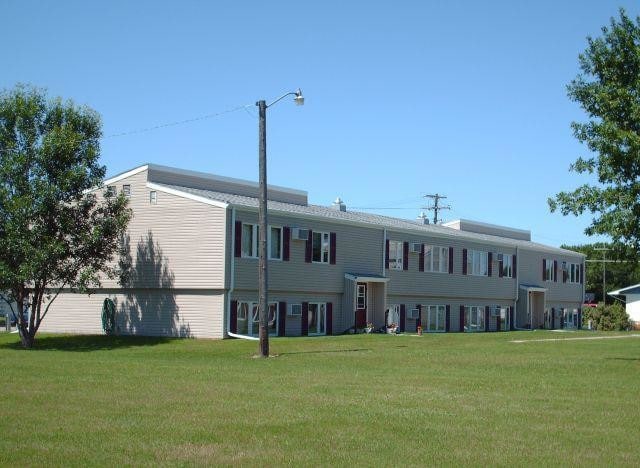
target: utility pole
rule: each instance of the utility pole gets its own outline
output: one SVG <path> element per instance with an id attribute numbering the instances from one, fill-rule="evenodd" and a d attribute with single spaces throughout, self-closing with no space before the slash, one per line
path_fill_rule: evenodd
<path id="1" fill-rule="evenodd" d="M 603 269 L 602 281 L 603 287 L 602 285 L 603 302 L 605 306 L 606 304 L 606 252 L 612 249 L 603 247 L 601 248 L 594 248 L 594 250 L 598 251 L 602 251 L 603 255 L 602 263 Z"/>
<path id="2" fill-rule="evenodd" d="M 266 112 L 267 106 L 265 100 L 261 100 L 256 103 L 259 110 L 259 214 L 259 225 L 258 254 L 259 258 L 258 275 L 259 302 L 258 306 L 259 316 L 259 355 L 264 358 L 269 356 L 267 287 L 268 282 L 267 261 L 267 231 L 268 227 L 267 216 L 267 174 L 266 151 Z"/>
<path id="3" fill-rule="evenodd" d="M 430 194 L 423 196 L 426 198 L 431 198 L 433 201 L 433 205 L 422 208 L 430 211 L 434 211 L 433 224 L 437 224 L 439 220 L 438 218 L 438 214 L 440 210 L 448 210 L 452 208 L 448 205 L 444 206 L 439 206 L 439 201 L 448 197 L 441 195 L 437 194 Z"/>

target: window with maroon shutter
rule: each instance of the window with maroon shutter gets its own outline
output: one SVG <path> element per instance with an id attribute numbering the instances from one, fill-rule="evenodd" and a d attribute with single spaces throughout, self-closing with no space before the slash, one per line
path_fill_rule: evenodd
<path id="1" fill-rule="evenodd" d="M 453 261 L 453 247 L 449 247 L 449 274 L 453 274 L 454 270 Z"/>
<path id="2" fill-rule="evenodd" d="M 313 234 L 312 230 L 309 230 L 308 234 L 308 238 L 306 242 L 305 251 L 305 262 L 307 263 L 311 263 L 312 261 L 312 250 L 313 238 Z"/>
<path id="3" fill-rule="evenodd" d="M 232 333 L 237 333 L 237 314 L 238 302 L 232 299 L 231 303 L 230 312 L 229 331 Z"/>
<path id="4" fill-rule="evenodd" d="M 385 244 L 385 269 L 389 269 L 389 257 L 390 243 L 389 239 L 386 239 Z"/>
<path id="5" fill-rule="evenodd" d="M 462 264 L 462 273 L 463 275 L 467 275 L 467 249 L 463 249 Z"/>
<path id="6" fill-rule="evenodd" d="M 459 330 L 460 332 L 464 332 L 465 316 L 465 309 L 464 305 L 461 305 L 459 311 L 460 312 L 459 317 Z"/>
<path id="7" fill-rule="evenodd" d="M 326 334 L 328 335 L 332 335 L 333 325 L 333 307 L 331 302 L 327 302 L 326 305 Z"/>
<path id="8" fill-rule="evenodd" d="M 408 270 L 409 256 L 409 243 L 404 241 L 403 246 L 403 270 Z"/>
<path id="9" fill-rule="evenodd" d="M 241 257 L 242 247 L 242 221 L 235 221 L 234 240 L 234 257 Z"/>
<path id="10" fill-rule="evenodd" d="M 290 227 L 286 226 L 283 229 L 283 261 L 289 261 L 290 259 L 290 238 L 291 236 Z"/>
<path id="11" fill-rule="evenodd" d="M 303 336 L 307 336 L 308 334 L 309 312 L 309 303 L 307 302 L 302 302 L 302 306 L 301 327 L 301 335 Z"/>
<path id="12" fill-rule="evenodd" d="M 330 235 L 330 264 L 335 265 L 336 263 L 336 237 L 337 237 L 335 232 L 331 232 Z"/>
<path id="13" fill-rule="evenodd" d="M 492 264 L 493 256 L 492 252 L 488 252 L 487 269 L 488 276 L 491 277 L 492 275 Z"/>
<path id="14" fill-rule="evenodd" d="M 406 311 L 405 304 L 401 304 L 400 307 L 400 322 L 399 324 L 400 328 L 400 332 L 404 332 L 405 331 L 406 317 Z"/>
<path id="15" fill-rule="evenodd" d="M 512 277 L 515 278 L 516 278 L 517 266 L 517 262 L 516 264 L 517 259 L 515 254 L 513 254 L 512 259 Z"/>
<path id="16" fill-rule="evenodd" d="M 421 244 L 421 248 L 419 256 L 419 270 L 420 272 L 424 272 L 425 254 L 425 248 L 424 244 Z"/>
<path id="17" fill-rule="evenodd" d="M 287 306 L 287 302 L 278 302 L 278 336 L 283 337 L 286 335 L 286 324 Z"/>
<path id="18" fill-rule="evenodd" d="M 450 332 L 450 305 L 446 305 L 445 311 L 446 309 L 445 316 L 445 330 L 446 332 Z"/>

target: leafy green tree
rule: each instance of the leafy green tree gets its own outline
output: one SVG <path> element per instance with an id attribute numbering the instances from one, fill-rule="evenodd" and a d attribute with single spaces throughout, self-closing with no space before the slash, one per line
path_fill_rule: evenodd
<path id="1" fill-rule="evenodd" d="M 621 8 L 618 19 L 611 18 L 609 27 L 602 27 L 602 37 L 595 38 L 587 37 L 588 47 L 579 57 L 581 73 L 568 85 L 568 96 L 582 107 L 589 117 L 588 122 L 574 122 L 572 126 L 575 137 L 587 146 L 592 155 L 586 158 L 580 157 L 570 166 L 570 170 L 577 173 L 592 174 L 597 177 L 597 183 L 583 185 L 572 191 L 562 192 L 548 200 L 551 211 L 559 210 L 563 215 L 581 215 L 586 212 L 593 214 L 592 222 L 584 232 L 589 235 L 607 235 L 616 243 L 622 243 L 633 248 L 636 252 L 640 251 L 640 17 L 632 21 Z"/>
<path id="2" fill-rule="evenodd" d="M 605 268 L 606 278 L 606 287 L 609 291 L 640 283 L 640 263 L 636 261 L 636 255 L 633 249 L 619 244 L 615 245 L 608 243 L 595 243 L 575 246 L 562 245 L 561 248 L 578 252 L 585 254 L 587 258 L 585 278 L 585 292 L 594 293 L 597 301 L 603 301 L 602 287 L 603 283 L 603 264 L 600 260 L 604 259 L 601 251 L 595 249 L 602 248 L 611 249 L 605 253 L 608 261 Z M 607 296 L 607 302 L 611 303 L 614 299 Z"/>
<path id="3" fill-rule="evenodd" d="M 33 346 L 36 334 L 51 305 L 61 291 L 67 289 L 82 290 L 99 285 L 101 276 L 117 276 L 118 264 L 115 260 L 121 238 L 129 221 L 131 213 L 123 196 L 106 196 L 100 201 L 92 189 L 101 187 L 106 168 L 99 164 L 101 128 L 99 115 L 94 110 L 57 99 L 49 100 L 43 90 L 19 85 L 16 89 L 0 92 L 0 297 L 10 305 L 17 324 L 23 346 L 28 349 Z"/>

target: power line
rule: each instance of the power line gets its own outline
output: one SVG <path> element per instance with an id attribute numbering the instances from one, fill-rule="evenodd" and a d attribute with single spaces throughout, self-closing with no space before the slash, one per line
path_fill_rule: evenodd
<path id="1" fill-rule="evenodd" d="M 191 123 L 198 121 L 209 119 L 241 110 L 246 109 L 253 105 L 242 105 L 223 111 L 183 120 L 170 122 L 157 125 L 150 127 L 143 128 L 107 135 L 102 138 L 106 139 L 131 135 L 135 134 L 144 133 L 155 130 L 169 127 Z"/>
<path id="2" fill-rule="evenodd" d="M 439 206 L 439 201 L 448 197 L 446 196 L 440 195 L 438 193 L 434 194 L 428 194 L 423 197 L 430 198 L 434 200 L 432 205 L 422 208 L 430 211 L 434 211 L 433 225 L 438 225 L 438 214 L 440 210 L 449 210 L 452 208 L 448 205 L 444 206 Z"/>

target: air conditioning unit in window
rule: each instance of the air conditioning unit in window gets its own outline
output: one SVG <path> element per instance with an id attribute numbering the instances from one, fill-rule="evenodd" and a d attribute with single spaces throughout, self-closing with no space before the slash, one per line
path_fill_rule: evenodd
<path id="1" fill-rule="evenodd" d="M 289 304 L 288 316 L 301 316 L 302 314 L 302 308 L 301 304 Z"/>
<path id="2" fill-rule="evenodd" d="M 416 309 L 410 309 L 408 314 L 408 318 L 411 319 L 418 319 L 419 317 L 419 309 L 415 308 Z"/>
<path id="3" fill-rule="evenodd" d="M 411 243 L 410 246 L 410 252 L 413 253 L 421 253 L 422 249 L 422 244 L 420 243 Z"/>
<path id="4" fill-rule="evenodd" d="M 308 240 L 309 230 L 295 227 L 294 227 L 292 228 L 291 229 L 291 236 L 293 240 L 304 240 L 304 241 Z"/>

